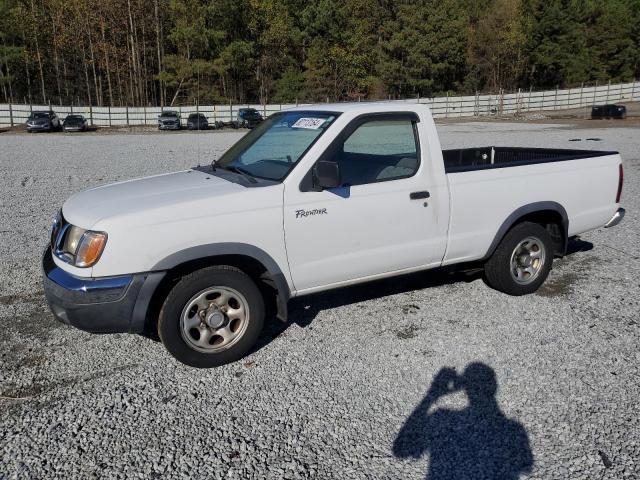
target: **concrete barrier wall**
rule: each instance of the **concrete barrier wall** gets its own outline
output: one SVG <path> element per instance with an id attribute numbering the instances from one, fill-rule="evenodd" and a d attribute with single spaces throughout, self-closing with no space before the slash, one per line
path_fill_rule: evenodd
<path id="1" fill-rule="evenodd" d="M 435 118 L 447 118 L 518 114 L 541 111 L 574 109 L 599 104 L 640 100 L 640 82 L 635 82 L 611 85 L 589 86 L 558 90 L 538 91 L 520 91 L 513 93 L 507 93 L 394 100 L 388 101 L 396 103 L 417 103 L 429 105 Z M 156 125 L 158 117 L 162 109 L 158 107 L 111 107 L 77 106 L 52 106 L 53 110 L 63 119 L 69 114 L 79 113 L 90 119 L 94 125 L 102 127 L 117 126 Z M 227 122 L 236 119 L 239 107 L 254 107 L 265 116 L 285 109 L 295 107 L 295 104 L 270 104 L 268 105 L 208 105 L 170 108 L 180 112 L 184 124 L 190 113 L 201 112 L 212 122 L 219 121 Z M 23 125 L 32 110 L 47 110 L 49 105 L 0 104 L 0 126 Z"/>

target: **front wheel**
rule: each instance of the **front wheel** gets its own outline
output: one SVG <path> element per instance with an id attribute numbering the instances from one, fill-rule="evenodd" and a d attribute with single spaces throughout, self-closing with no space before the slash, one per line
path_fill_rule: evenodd
<path id="1" fill-rule="evenodd" d="M 162 342 L 170 353 L 178 360 L 187 365 L 200 368 L 208 368 L 218 366 L 238 360 L 246 354 L 256 342 L 263 326 L 265 313 L 263 297 L 253 280 L 240 270 L 225 265 L 198 270 L 182 278 L 170 292 L 161 310 L 158 323 L 158 333 Z"/>
<path id="2" fill-rule="evenodd" d="M 538 224 L 529 222 L 524 222 L 515 226 L 507 233 L 485 265 L 484 275 L 486 283 L 493 288 L 508 294 L 518 296 L 535 292 L 545 281 L 551 268 L 553 260 L 553 246 L 551 237 L 545 228 Z"/>

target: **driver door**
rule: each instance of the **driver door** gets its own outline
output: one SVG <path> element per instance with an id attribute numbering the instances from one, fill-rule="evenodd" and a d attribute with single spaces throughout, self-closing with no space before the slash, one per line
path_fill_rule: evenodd
<path id="1" fill-rule="evenodd" d="M 311 171 L 299 186 L 287 186 L 285 190 L 284 213 L 286 245 L 292 279 L 297 291 L 309 291 L 405 270 L 440 264 L 446 247 L 447 216 L 438 215 L 438 207 L 448 203 L 447 193 L 430 182 L 424 162 L 429 160 L 421 158 L 418 117 L 411 113 L 390 114 L 360 117 L 350 123 L 319 159 L 337 162 L 342 178 L 342 187 L 314 191 Z"/>

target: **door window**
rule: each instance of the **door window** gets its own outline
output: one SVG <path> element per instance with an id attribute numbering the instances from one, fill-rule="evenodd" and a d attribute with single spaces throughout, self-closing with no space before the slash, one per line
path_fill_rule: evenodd
<path id="1" fill-rule="evenodd" d="M 405 178 L 413 176 L 417 171 L 419 164 L 417 138 L 415 124 L 412 120 L 374 120 L 368 121 L 359 126 L 342 144 L 337 153 L 335 160 L 339 165 L 343 184 L 348 185 L 357 185 Z"/>

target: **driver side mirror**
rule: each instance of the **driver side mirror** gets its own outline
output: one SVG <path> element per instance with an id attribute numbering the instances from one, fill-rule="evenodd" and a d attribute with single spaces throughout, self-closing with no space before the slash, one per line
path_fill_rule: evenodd
<path id="1" fill-rule="evenodd" d="M 333 161 L 321 160 L 314 165 L 312 172 L 314 188 L 319 191 L 326 189 L 339 187 L 342 185 L 340 171 L 338 163 Z"/>

